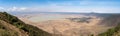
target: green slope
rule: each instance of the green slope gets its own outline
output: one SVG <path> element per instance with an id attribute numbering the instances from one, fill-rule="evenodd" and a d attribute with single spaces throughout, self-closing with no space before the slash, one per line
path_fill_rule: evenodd
<path id="1" fill-rule="evenodd" d="M 105 32 L 98 35 L 99 36 L 120 36 L 120 22 L 119 25 L 114 28 L 112 28 Z"/>
<path id="2" fill-rule="evenodd" d="M 6 21 L 5 22 L 15 26 L 16 27 L 20 29 L 25 31 L 25 33 L 26 31 L 28 35 L 31 36 L 51 36 L 53 35 L 40 29 L 34 26 L 26 24 L 20 20 L 16 17 L 9 14 L 5 12 L 0 12 L 0 20 Z M 4 31 L 5 30 L 1 29 L 0 30 L 4 32 Z M 1 26 L 0 26 L 0 28 L 4 28 Z M 4 27 L 5 27 L 5 26 L 4 25 Z M 7 31 L 7 30 L 6 29 L 6 31 Z M 9 31 L 9 30 L 8 29 L 8 31 Z M 12 31 L 11 30 L 11 32 L 12 32 Z M 0 34 L 1 34 L 1 33 L 0 32 Z M 8 32 L 8 34 L 9 34 L 9 33 Z"/>
<path id="3" fill-rule="evenodd" d="M 104 19 L 101 23 L 104 23 L 108 26 L 115 26 L 115 27 L 110 29 L 105 32 L 98 35 L 99 36 L 120 36 L 120 14 L 114 14 Z"/>
<path id="4" fill-rule="evenodd" d="M 21 30 L 18 28 L 17 28 L 14 26 L 4 21 L 0 20 L 0 36 L 27 36 L 27 33 L 22 30 Z"/>

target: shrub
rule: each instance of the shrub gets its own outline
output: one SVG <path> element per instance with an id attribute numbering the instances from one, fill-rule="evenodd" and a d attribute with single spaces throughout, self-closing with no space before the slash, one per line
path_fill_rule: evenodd
<path id="1" fill-rule="evenodd" d="M 23 30 L 29 34 L 29 36 L 53 36 L 51 34 L 40 29 L 34 26 L 26 24 L 20 20 L 16 17 L 9 14 L 5 12 L 1 13 L 3 12 L 0 12 L 0 20 L 2 20 L 6 21 L 6 22 L 11 24 L 17 27 L 18 28 L 22 29 Z"/>

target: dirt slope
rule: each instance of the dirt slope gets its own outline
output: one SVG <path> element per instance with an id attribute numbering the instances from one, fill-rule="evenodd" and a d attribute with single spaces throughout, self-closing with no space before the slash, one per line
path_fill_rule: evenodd
<path id="1" fill-rule="evenodd" d="M 53 35 L 43 30 L 36 27 L 32 25 L 29 25 L 20 20 L 16 17 L 5 12 L 0 12 L 0 20 L 3 20 L 3 21 L 1 21 L 1 24 L 5 24 L 5 26 L 3 26 L 2 25 L 0 27 L 1 28 L 0 30 L 1 30 L 1 33 L 0 34 L 3 34 L 6 33 L 5 36 L 10 36 L 11 35 L 11 36 L 14 36 L 12 34 L 14 34 L 15 36 L 28 36 L 26 35 L 26 31 L 29 36 L 52 36 Z M 5 29 L 5 27 L 9 27 L 9 29 L 8 30 L 7 29 Z M 19 32 L 22 31 L 22 30 L 25 31 L 25 32 Z M 14 31 L 9 31 L 9 30 L 14 30 Z M 17 31 L 14 33 L 14 31 Z M 18 29 L 20 29 L 20 31 Z M 11 32 L 13 32 L 13 33 L 11 33 Z M 9 34 L 10 32 L 11 34 Z M 8 31 L 6 32 L 6 31 Z M 17 33 L 19 33 L 17 34 Z M 6 34 L 8 34 L 6 35 Z M 21 34 L 23 34 L 21 35 Z M 4 22 L 3 22 L 4 21 Z M 11 27 L 10 26 L 11 26 Z M 14 27 L 13 27 L 14 26 Z M 4 29 L 5 29 L 5 30 Z M 2 31 L 3 31 L 3 32 Z M 25 35 L 24 35 L 25 34 Z"/>
<path id="2" fill-rule="evenodd" d="M 18 28 L 17 28 L 14 26 L 4 21 L 0 20 L 0 25 L 4 26 L 8 31 L 13 31 L 17 33 L 14 33 L 14 34 L 18 33 L 16 34 L 19 36 L 28 36 L 28 34 L 22 30 L 21 30 Z"/>
<path id="3" fill-rule="evenodd" d="M 92 34 L 97 35 L 99 33 L 103 32 L 109 28 L 111 27 L 107 27 L 102 25 L 97 25 L 100 21 L 100 19 L 96 18 L 93 19 L 92 20 L 91 18 L 90 23 L 83 23 L 71 21 L 67 19 L 54 20 L 44 21 L 46 22 L 41 22 L 34 24 L 29 24 L 32 25 L 37 26 L 37 27 L 46 31 L 53 34 L 60 34 L 64 36 L 87 36 Z"/>

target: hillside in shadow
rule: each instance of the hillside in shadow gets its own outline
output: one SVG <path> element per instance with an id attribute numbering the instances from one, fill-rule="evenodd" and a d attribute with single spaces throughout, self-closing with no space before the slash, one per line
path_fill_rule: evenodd
<path id="1" fill-rule="evenodd" d="M 53 35 L 40 29 L 34 26 L 30 25 L 27 24 L 23 22 L 16 17 L 5 12 L 0 12 L 0 36 L 51 36 Z"/>

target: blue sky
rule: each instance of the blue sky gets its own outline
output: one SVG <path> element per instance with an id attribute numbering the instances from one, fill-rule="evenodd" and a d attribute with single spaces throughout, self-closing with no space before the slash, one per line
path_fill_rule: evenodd
<path id="1" fill-rule="evenodd" d="M 82 12 L 87 13 L 91 12 L 104 13 L 119 13 L 120 11 L 120 0 L 0 0 L 0 11 L 16 12 L 80 12 L 84 13 Z"/>

